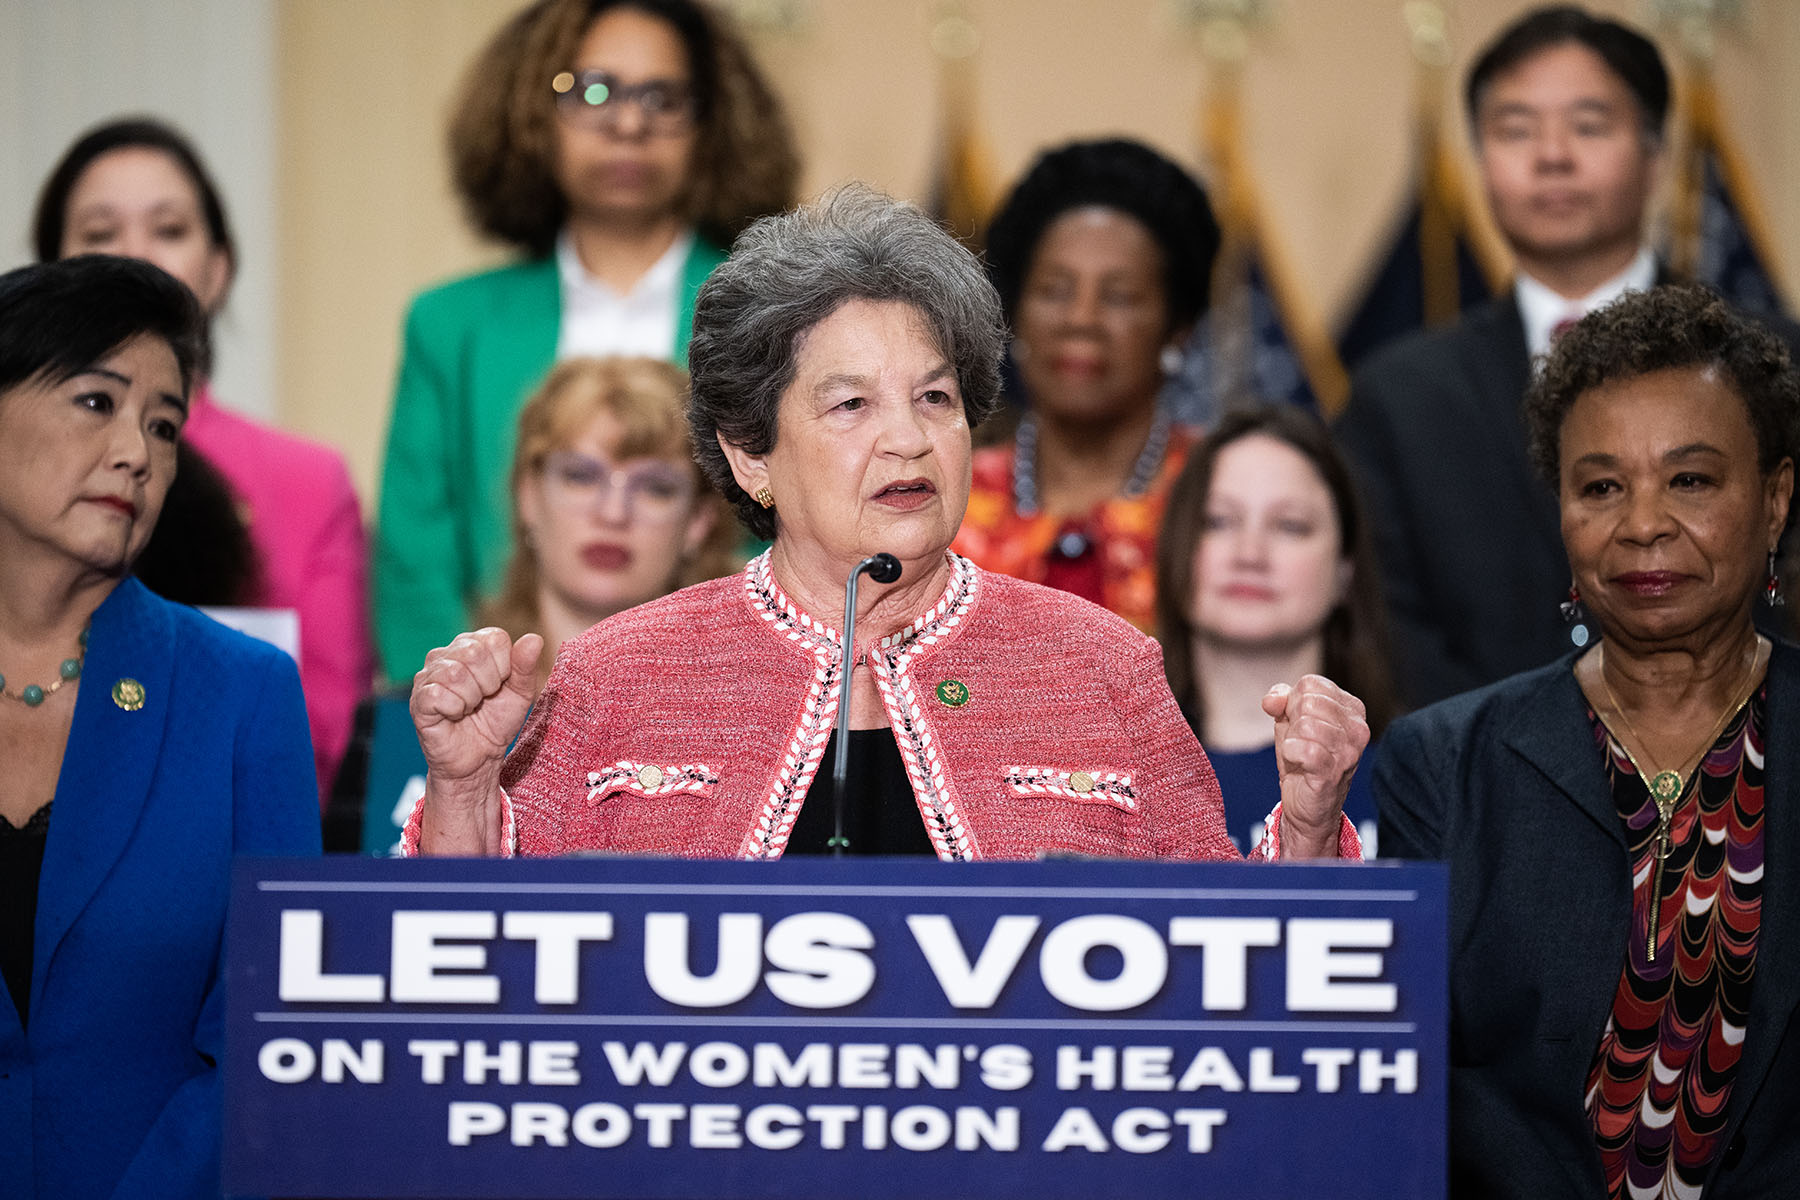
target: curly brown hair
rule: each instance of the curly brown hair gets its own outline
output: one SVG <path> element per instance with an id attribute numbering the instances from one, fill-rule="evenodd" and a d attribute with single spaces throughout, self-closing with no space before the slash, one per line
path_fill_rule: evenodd
<path id="1" fill-rule="evenodd" d="M 449 127 L 449 143 L 453 180 L 471 222 L 480 230 L 538 257 L 549 253 L 568 215 L 568 203 L 554 179 L 555 117 L 551 78 L 569 67 L 585 32 L 602 13 L 616 7 L 630 7 L 668 22 L 678 33 L 688 53 L 698 107 L 698 127 L 683 215 L 711 239 L 726 246 L 749 222 L 792 206 L 800 163 L 785 110 L 755 65 L 748 45 L 723 15 L 698 0 L 538 0 L 506 21 L 469 67 Z"/>

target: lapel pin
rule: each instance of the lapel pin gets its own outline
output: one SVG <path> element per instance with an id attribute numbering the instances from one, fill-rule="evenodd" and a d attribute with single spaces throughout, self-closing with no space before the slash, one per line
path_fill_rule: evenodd
<path id="1" fill-rule="evenodd" d="M 935 694 L 938 700 L 947 707 L 959 708 L 967 704 L 972 697 L 967 686 L 961 682 L 953 679 L 946 679 L 937 685 Z"/>
<path id="2" fill-rule="evenodd" d="M 128 712 L 140 711 L 145 702 L 146 693 L 143 685 L 133 678 L 125 677 L 117 680 L 112 687 L 111 694 L 114 703 L 121 709 Z"/>

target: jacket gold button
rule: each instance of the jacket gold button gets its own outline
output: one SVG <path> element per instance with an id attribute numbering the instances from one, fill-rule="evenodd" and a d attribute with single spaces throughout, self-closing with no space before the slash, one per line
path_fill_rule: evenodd
<path id="1" fill-rule="evenodd" d="M 639 770 L 637 777 L 640 786 L 646 789 L 654 789 L 661 786 L 664 780 L 664 773 L 660 768 L 654 765 L 646 765 Z"/>
<path id="2" fill-rule="evenodd" d="M 1073 791 L 1079 794 L 1087 794 L 1095 788 L 1096 780 L 1091 773 L 1084 771 L 1077 771 L 1070 776 L 1070 786 Z"/>

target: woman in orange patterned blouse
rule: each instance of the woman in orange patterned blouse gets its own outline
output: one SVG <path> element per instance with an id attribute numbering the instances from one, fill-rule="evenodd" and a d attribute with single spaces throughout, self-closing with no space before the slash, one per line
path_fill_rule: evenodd
<path id="1" fill-rule="evenodd" d="M 1451 866 L 1451 1193 L 1460 1196 L 1721 1197 L 1791 1195 L 1800 1163 L 1800 908 L 1799 649 L 1760 636 L 1751 618 L 1759 593 L 1778 593 L 1775 549 L 1788 523 L 1800 413 L 1800 380 L 1780 343 L 1702 288 L 1665 288 L 1631 295 L 1589 316 L 1557 343 L 1527 403 L 1538 467 L 1556 484 L 1573 583 L 1567 611 L 1585 606 L 1604 640 L 1560 662 L 1431 707 L 1391 725 L 1373 776 L 1384 853 L 1448 859 Z"/>
<path id="2" fill-rule="evenodd" d="M 1153 625 L 1155 543 L 1167 492 L 1193 439 L 1157 404 L 1164 378 L 1180 368 L 1182 347 L 1204 308 L 1220 234 L 1205 193 L 1185 170 L 1140 143 L 1113 140 L 1074 143 L 1043 154 L 1014 190 L 988 231 L 988 264 L 1014 335 L 1010 354 L 1028 407 L 1011 442 L 977 452 L 967 513 L 954 548 L 987 569 L 1067 590 L 1107 607 L 1147 632 Z"/>

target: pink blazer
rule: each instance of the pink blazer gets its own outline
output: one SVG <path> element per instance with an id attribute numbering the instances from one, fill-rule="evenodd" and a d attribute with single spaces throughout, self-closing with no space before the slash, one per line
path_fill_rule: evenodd
<path id="1" fill-rule="evenodd" d="M 870 648 L 871 666 L 925 826 L 940 859 L 1028 858 L 1049 850 L 1114 856 L 1233 859 L 1214 773 L 1166 686 L 1159 645 L 1104 609 L 1065 593 L 981 570 L 952 554 L 950 583 L 936 603 L 903 631 Z M 608 619 L 564 647 L 505 769 L 502 844 L 511 852 L 539 855 L 594 848 L 689 857 L 779 858 L 820 764 L 840 701 L 839 642 L 837 631 L 795 608 L 773 580 L 766 552 L 736 576 L 704 583 Z M 1345 821 L 1341 854 L 1360 856 L 1354 832 Z M 417 810 L 403 841 L 417 850 Z M 1255 855 L 1273 858 L 1279 848 L 1267 840 Z"/>
<path id="2" fill-rule="evenodd" d="M 374 655 L 368 629 L 365 533 L 356 496 L 342 457 L 333 449 L 262 425 L 216 404 L 205 384 L 197 388 L 183 437 L 224 476 L 247 511 L 249 533 L 261 560 L 263 583 L 256 605 L 296 609 L 300 622 L 300 669 L 323 807 L 335 769 L 349 742 L 356 703 L 370 690 Z"/>

